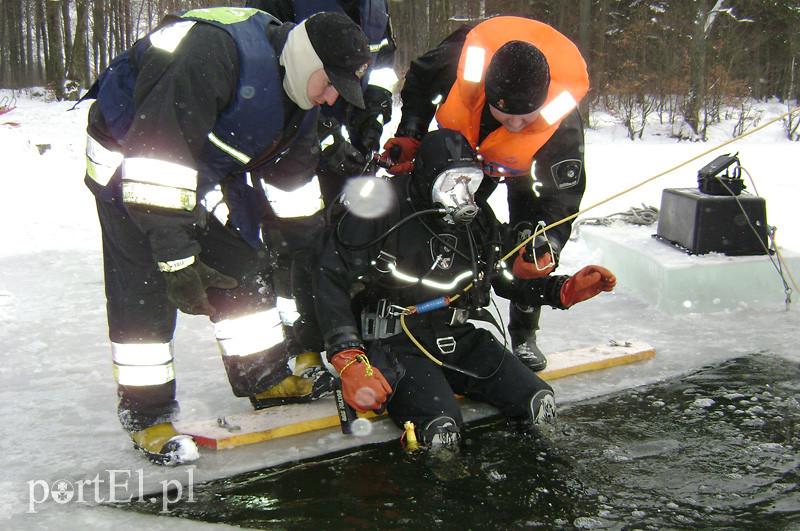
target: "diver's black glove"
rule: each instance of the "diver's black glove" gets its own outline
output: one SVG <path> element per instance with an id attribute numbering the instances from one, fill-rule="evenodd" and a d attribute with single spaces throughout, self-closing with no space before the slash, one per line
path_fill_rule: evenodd
<path id="1" fill-rule="evenodd" d="M 346 178 L 362 175 L 367 165 L 365 157 L 350 143 L 345 140 L 340 133 L 333 133 L 322 140 L 323 148 L 321 155 L 321 163 L 326 170 L 341 177 Z"/>
<path id="2" fill-rule="evenodd" d="M 379 149 L 383 126 L 391 120 L 392 112 L 392 96 L 391 92 L 381 87 L 369 84 L 364 92 L 365 110 L 353 108 L 350 120 L 350 129 L 353 133 L 352 143 L 363 154 L 373 153 Z"/>
<path id="3" fill-rule="evenodd" d="M 191 265 L 174 271 L 162 271 L 167 285 L 167 297 L 179 310 L 187 314 L 212 316 L 216 310 L 210 303 L 205 290 L 210 287 L 222 289 L 229 289 L 237 287 L 238 283 L 234 278 L 227 276 L 195 259 Z"/>

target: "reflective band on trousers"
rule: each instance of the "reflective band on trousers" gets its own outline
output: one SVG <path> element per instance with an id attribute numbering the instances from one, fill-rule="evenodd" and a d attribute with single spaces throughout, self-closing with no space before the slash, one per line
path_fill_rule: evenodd
<path id="1" fill-rule="evenodd" d="M 149 37 L 152 45 L 157 48 L 172 53 L 177 47 L 190 30 L 196 23 L 195 21 L 181 21 L 169 25 L 155 31 Z"/>
<path id="2" fill-rule="evenodd" d="M 275 214 L 281 218 L 287 218 L 304 217 L 309 216 L 319 211 L 324 207 L 323 203 L 318 178 L 319 177 L 315 176 L 310 182 L 292 191 L 285 191 L 265 183 L 264 187 L 267 198 Z"/>
<path id="3" fill-rule="evenodd" d="M 87 135 L 86 155 L 87 163 L 87 173 L 89 177 L 102 186 L 106 186 L 123 160 L 123 155 L 118 152 L 109 150 L 103 146 L 91 136 Z"/>
<path id="4" fill-rule="evenodd" d="M 174 380 L 175 376 L 172 351 L 172 342 L 168 343 L 148 344 L 130 344 L 112 343 L 112 353 L 114 376 L 119 385 L 132 386 L 140 386 L 161 385 Z"/>
<path id="5" fill-rule="evenodd" d="M 268 310 L 248 315 L 230 319 L 226 319 L 215 323 L 215 335 L 224 356 L 245 356 L 261 352 L 281 343 L 284 339 L 282 325 L 278 309 L 273 308 Z"/>

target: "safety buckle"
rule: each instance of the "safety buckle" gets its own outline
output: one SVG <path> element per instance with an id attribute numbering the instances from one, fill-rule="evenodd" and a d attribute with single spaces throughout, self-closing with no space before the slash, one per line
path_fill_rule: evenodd
<path id="1" fill-rule="evenodd" d="M 446 336 L 448 337 L 437 338 L 436 343 L 439 350 L 442 354 L 450 354 L 454 352 L 456 347 L 456 341 L 453 336 Z"/>
<path id="2" fill-rule="evenodd" d="M 381 273 L 389 273 L 392 267 L 396 266 L 397 258 L 393 255 L 383 250 L 381 250 L 376 258 L 372 262 L 373 267 Z"/>
<path id="3" fill-rule="evenodd" d="M 381 318 L 398 317 L 402 315 L 407 315 L 410 313 L 407 308 L 399 305 L 390 304 L 387 299 L 380 299 L 377 303 L 376 313 L 377 317 Z"/>
<path id="4" fill-rule="evenodd" d="M 539 232 L 534 239 L 532 243 L 534 263 L 537 270 L 539 271 L 543 271 L 555 265 L 554 252 L 550 241 L 545 230 L 546 226 L 545 222 L 540 220 L 537 224 L 535 233 Z M 551 257 L 550 262 L 542 267 L 538 266 L 538 256 L 536 250 L 545 247 L 546 245 L 546 252 L 549 252 Z"/>

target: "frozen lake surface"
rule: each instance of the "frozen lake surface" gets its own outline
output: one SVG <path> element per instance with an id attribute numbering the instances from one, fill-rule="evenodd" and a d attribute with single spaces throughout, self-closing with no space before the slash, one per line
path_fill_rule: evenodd
<path id="1" fill-rule="evenodd" d="M 561 426 L 578 432 L 543 449 L 500 423 L 476 429 L 472 436 L 488 454 L 467 452 L 463 466 L 484 472 L 462 486 L 475 498 L 475 513 L 489 519 L 488 493 L 514 490 L 501 485 L 525 485 L 522 508 L 508 524 L 521 526 L 536 490 L 537 480 L 578 494 L 588 505 L 552 513 L 569 525 L 593 526 L 593 521 L 679 527 L 679 521 L 659 520 L 657 512 L 679 514 L 697 523 L 693 512 L 713 518 L 704 508 L 719 488 L 725 493 L 724 473 L 739 473 L 730 485 L 751 485 L 737 504 L 754 506 L 767 519 L 780 510 L 769 508 L 770 500 L 797 504 L 797 478 L 771 479 L 775 485 L 785 483 L 786 496 L 776 494 L 778 486 L 758 492 L 750 471 L 741 464 L 739 472 L 710 470 L 705 484 L 703 466 L 685 477 L 699 493 L 689 496 L 685 484 L 650 485 L 645 457 L 638 457 L 652 443 L 652 452 L 663 461 L 702 440 L 723 450 L 741 443 L 741 433 L 755 444 L 780 444 L 759 449 L 775 459 L 776 477 L 792 462 L 783 460 L 797 437 L 782 442 L 755 437 L 760 427 L 742 424 L 749 418 L 780 429 L 774 417 L 795 418 L 781 411 L 799 391 L 787 380 L 780 399 L 756 415 L 715 391 L 743 383 L 747 400 L 761 396 L 769 379 L 797 374 L 800 321 L 795 304 L 787 313 L 781 296 L 757 308 L 743 306 L 712 313 L 667 314 L 622 282 L 617 290 L 566 312 L 546 309 L 542 319 L 541 346 L 547 351 L 577 348 L 613 340 L 640 339 L 652 344 L 659 354 L 650 362 L 555 382 L 558 399 L 565 407 Z M 115 415 L 115 391 L 106 331 L 99 230 L 92 196 L 82 183 L 85 117 L 88 106 L 67 113 L 70 104 L 20 97 L 17 109 L 0 119 L 0 155 L 3 159 L 0 246 L 0 407 L 6 436 L 0 440 L 3 474 L 0 478 L 0 526 L 7 529 L 46 527 L 101 528 L 112 527 L 189 528 L 194 522 L 95 506 L 87 489 L 86 501 L 31 503 L 42 496 L 33 487 L 90 480 L 111 470 L 129 471 L 128 491 L 136 491 L 139 470 L 149 485 L 171 480 L 186 482 L 189 469 L 199 477 L 214 477 L 214 462 L 237 458 L 235 453 L 205 456 L 194 468 L 163 469 L 154 467 L 135 454 Z M 709 144 L 678 143 L 657 131 L 644 142 L 630 143 L 620 133 L 621 127 L 598 122 L 598 129 L 587 131 L 588 186 L 583 205 L 589 205 L 709 148 L 716 141 L 727 138 L 728 125 L 714 129 Z M 231 395 L 209 322 L 204 318 L 181 315 L 175 340 L 179 395 L 183 418 L 214 418 L 220 414 L 247 410 L 250 405 Z M 800 189 L 794 168 L 800 167 L 800 145 L 783 140 L 780 123 L 726 150 L 737 151 L 767 202 L 769 222 L 779 226 L 779 244 L 800 252 L 800 218 L 795 205 Z M 598 474 L 634 462 L 625 472 L 653 495 L 646 504 L 605 491 L 596 495 L 558 482 L 579 482 L 587 470 L 560 463 L 558 455 L 603 464 Z M 692 186 L 704 159 L 598 209 L 589 215 L 607 214 L 644 203 L 659 206 L 661 188 Z M 602 254 L 581 239 L 566 246 L 559 271 L 572 272 L 588 262 L 602 262 Z M 707 366 L 718 387 L 673 397 L 670 389 L 688 384 L 681 377 Z M 541 451 L 548 466 L 516 472 L 509 467 L 524 451 L 534 462 Z M 384 462 L 406 463 L 395 447 L 380 446 L 365 453 Z M 303 457 L 295 447 L 277 455 L 264 448 L 262 460 L 292 461 Z M 636 412 L 634 426 L 643 435 L 639 443 L 624 427 L 626 411 Z M 768 376 L 748 381 L 748 362 Z M 683 462 L 687 470 L 704 462 L 699 452 Z M 293 510 L 309 512 L 316 504 L 299 501 Z M 786 107 L 765 103 L 765 113 L 774 115 Z M 254 467 L 259 465 L 259 449 L 246 453 Z M 717 425 L 694 438 L 693 426 Z M 598 437 L 612 454 L 595 453 Z M 275 477 L 284 479 L 302 471 L 280 470 Z M 375 511 L 397 494 L 384 493 L 386 498 L 375 502 Z M 661 423 L 681 420 L 671 432 Z M 531 521 L 546 521 L 546 515 L 531 513 Z M 600 476 L 588 475 L 587 484 L 598 484 Z M 428 475 L 429 486 L 444 480 Z M 645 508 L 625 507 L 626 499 Z M 602 435 L 606 425 L 616 440 Z M 412 464 L 408 475 L 423 473 Z M 651 383 L 653 391 L 640 390 Z"/>

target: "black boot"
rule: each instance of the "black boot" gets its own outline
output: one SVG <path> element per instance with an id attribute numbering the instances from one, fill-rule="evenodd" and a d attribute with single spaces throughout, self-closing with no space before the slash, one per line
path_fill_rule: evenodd
<path id="1" fill-rule="evenodd" d="M 521 307 L 512 303 L 510 307 L 510 318 L 508 328 L 513 354 L 519 358 L 522 362 L 534 372 L 538 372 L 546 368 L 547 359 L 536 343 L 536 332 L 539 328 L 539 320 L 541 312 L 541 307 Z"/>

